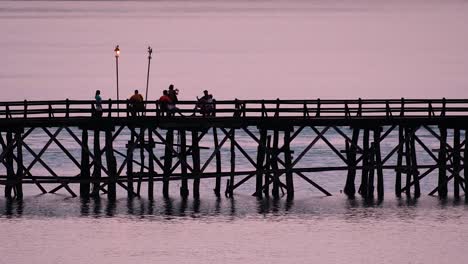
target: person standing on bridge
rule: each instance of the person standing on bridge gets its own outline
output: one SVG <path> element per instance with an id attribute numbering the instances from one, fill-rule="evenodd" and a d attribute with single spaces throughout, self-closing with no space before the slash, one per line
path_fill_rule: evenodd
<path id="1" fill-rule="evenodd" d="M 95 116 L 98 117 L 102 117 L 102 99 L 100 95 L 100 90 L 96 90 L 95 97 Z"/>
<path id="2" fill-rule="evenodd" d="M 130 101 L 130 105 L 132 116 L 137 116 L 138 111 L 139 112 L 143 112 L 144 110 L 144 106 L 143 101 L 144 101 L 143 97 L 139 92 L 138 90 L 135 90 L 134 93 L 135 94 L 131 96 L 129 100 Z"/>

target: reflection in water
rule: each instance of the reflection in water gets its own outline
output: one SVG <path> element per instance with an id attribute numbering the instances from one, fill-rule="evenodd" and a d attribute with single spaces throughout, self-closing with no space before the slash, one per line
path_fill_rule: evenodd
<path id="1" fill-rule="evenodd" d="M 21 216 L 23 212 L 23 201 L 14 199 L 6 199 L 5 202 L 5 210 L 4 215 L 8 217 L 17 216 Z"/>
<path id="2" fill-rule="evenodd" d="M 449 211 L 459 212 L 459 208 L 464 209 L 468 208 L 468 202 L 464 202 L 454 199 L 440 199 L 436 197 L 419 198 L 405 197 L 385 200 L 361 199 L 357 198 L 349 199 L 340 197 L 291 199 L 266 197 L 262 199 L 255 199 L 243 196 L 235 196 L 231 198 L 222 198 L 210 197 L 203 199 L 163 198 L 152 200 L 140 198 L 127 198 L 114 200 L 98 197 L 83 199 L 64 199 L 60 196 L 42 196 L 40 197 L 28 197 L 23 201 L 5 199 L 3 204 L 0 208 L 0 217 L 73 217 L 77 216 L 98 218 L 105 217 L 133 218 L 134 217 L 152 219 L 160 217 L 164 219 L 183 218 L 193 218 L 206 219 L 214 217 L 233 219 L 247 217 L 251 218 L 275 216 L 279 217 L 312 218 L 335 217 L 351 220 L 356 220 L 370 218 L 379 218 L 394 217 L 402 219 L 413 219 L 433 213 L 438 217 L 450 216 Z"/>

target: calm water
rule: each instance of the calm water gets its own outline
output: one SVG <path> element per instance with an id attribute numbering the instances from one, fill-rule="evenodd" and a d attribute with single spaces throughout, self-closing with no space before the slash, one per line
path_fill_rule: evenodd
<path id="1" fill-rule="evenodd" d="M 468 75 L 468 2 L 462 1 L 279 1 L 101 1 L 81 2 L 0 1 L 0 66 L 0 87 L 3 100 L 90 98 L 96 89 L 101 89 L 106 97 L 114 97 L 115 75 L 113 49 L 115 44 L 121 44 L 121 95 L 129 94 L 135 88 L 144 89 L 146 74 L 146 46 L 151 45 L 156 51 L 152 64 L 150 96 L 155 99 L 157 92 L 173 82 L 181 91 L 181 98 L 192 99 L 207 87 L 218 98 L 271 98 L 440 97 L 467 97 Z M 344 173 L 313 174 L 313 178 L 335 195 L 327 198 L 306 184 L 298 187 L 296 200 L 289 202 L 284 199 L 258 201 L 250 196 L 253 184 L 240 188 L 233 199 L 216 199 L 212 193 L 213 182 L 202 181 L 202 199 L 182 201 L 177 195 L 178 183 L 171 184 L 172 199 L 166 201 L 159 196 L 151 203 L 146 198 L 127 200 L 122 194 L 116 203 L 110 203 L 105 199 L 85 201 L 69 197 L 65 192 L 35 196 L 39 192 L 32 186 L 27 186 L 25 201 L 9 203 L 0 197 L 0 263 L 152 263 L 465 263 L 468 242 L 467 204 L 449 199 L 445 201 L 423 195 L 419 200 L 395 199 L 391 191 L 395 173 L 386 172 L 386 197 L 382 203 L 348 200 L 339 192 L 344 183 Z M 324 165 L 338 162 L 323 143 L 314 147 L 314 155 L 306 158 L 302 164 Z M 63 174 L 72 175 L 77 172 L 55 145 L 45 155 Z M 35 150 L 43 145 L 43 133 L 35 133 L 28 140 Z M 423 193 L 428 193 L 435 184 L 435 173 L 423 180 Z M 244 136 L 242 140 L 249 153 L 255 152 L 255 145 Z M 432 148 L 438 147 L 422 130 L 419 135 Z M 342 149 L 342 140 L 332 133 L 326 135 Z M 292 146 L 299 151 L 310 139 L 303 138 Z M 388 152 L 394 138 L 393 133 L 383 147 L 383 153 Z M 59 136 L 73 149 L 74 142 L 64 133 Z M 238 166 L 248 168 L 247 160 L 238 158 Z M 431 160 L 421 153 L 418 157 L 420 164 Z M 123 148 L 124 138 L 115 145 Z M 79 158 L 79 151 L 76 147 L 72 153 Z M 35 172 L 43 172 L 39 165 Z"/>

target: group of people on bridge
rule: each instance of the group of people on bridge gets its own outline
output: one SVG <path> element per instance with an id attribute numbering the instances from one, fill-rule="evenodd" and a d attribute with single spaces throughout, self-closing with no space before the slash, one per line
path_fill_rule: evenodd
<path id="1" fill-rule="evenodd" d="M 171 116 L 178 112 L 182 115 L 177 106 L 176 106 L 179 101 L 178 98 L 179 91 L 172 83 L 167 90 L 163 90 L 163 94 L 158 100 L 158 101 L 162 115 Z M 204 90 L 201 98 L 197 97 L 197 103 L 195 104 L 194 111 L 192 115 L 194 117 L 197 111 L 203 116 L 215 116 L 215 101 L 212 94 L 209 94 L 207 90 Z M 128 109 L 132 116 L 136 117 L 142 115 L 146 108 L 143 97 L 138 90 L 135 90 L 133 95 L 129 98 L 128 103 Z M 102 99 L 100 90 L 96 90 L 95 97 L 95 108 L 96 116 L 101 118 L 102 114 Z"/>

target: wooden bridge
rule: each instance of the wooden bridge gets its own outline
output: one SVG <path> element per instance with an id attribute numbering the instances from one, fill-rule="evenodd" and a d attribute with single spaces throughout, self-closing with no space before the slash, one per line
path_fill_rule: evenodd
<path id="1" fill-rule="evenodd" d="M 314 172 L 343 171 L 347 176 L 342 189 L 351 198 L 356 192 L 356 175 L 360 173 L 358 193 L 367 198 L 373 197 L 375 186 L 377 197 L 382 200 L 384 193 L 384 176 L 394 178 L 396 196 L 403 194 L 421 196 L 420 181 L 433 172 L 438 171 L 431 194 L 447 197 L 449 181 L 453 181 L 453 195 L 458 199 L 461 189 L 468 199 L 468 150 L 465 146 L 468 138 L 468 99 L 401 99 L 386 100 L 235 100 L 214 102 L 203 114 L 194 109 L 195 101 L 178 102 L 176 112 L 166 113 L 158 101 L 145 101 L 143 111 L 133 112 L 129 101 L 104 101 L 102 111 L 96 111 L 94 101 L 73 100 L 53 101 L 20 101 L 0 103 L 0 161 L 4 168 L 0 183 L 5 186 L 5 197 L 19 199 L 23 198 L 23 184 L 33 184 L 43 193 L 64 189 L 74 196 L 73 184 L 79 184 L 79 194 L 84 197 L 105 194 L 111 199 L 116 199 L 116 188 L 124 188 L 129 196 L 139 196 L 144 184 L 150 199 L 154 196 L 154 182 L 162 182 L 164 197 L 169 196 L 169 181 L 181 181 L 180 196 L 189 196 L 189 181 L 193 182 L 192 193 L 195 198 L 200 196 L 200 179 L 214 178 L 214 193 L 219 196 L 223 192 L 229 197 L 240 185 L 255 181 L 254 195 L 258 197 L 271 195 L 278 198 L 282 192 L 292 198 L 297 184 L 310 184 L 325 195 L 332 195 L 311 177 Z M 78 174 L 70 176 L 61 175 L 44 157 L 53 142 L 64 152 L 63 160 L 77 167 Z M 312 153 L 317 142 L 327 145 L 341 166 L 325 164 L 314 166 L 299 162 Z M 257 146 L 256 156 L 251 156 L 236 136 L 240 133 L 247 135 Z M 80 145 L 81 155 L 77 158 L 59 137 L 60 132 Z M 33 132 L 43 134 L 43 143 L 39 152 L 27 143 Z M 392 133 L 399 134 L 386 156 L 382 154 L 381 144 Z M 417 133 L 425 129 L 438 144 L 438 148 L 432 150 Z M 126 154 L 115 147 L 115 141 L 123 136 L 122 130 L 130 131 L 126 137 Z M 240 154 L 254 169 L 248 170 L 236 168 L 236 159 Z M 308 142 L 301 151 L 294 151 L 291 146 L 300 137 Z M 418 163 L 417 154 L 421 152 L 430 157 L 431 164 Z M 49 175 L 35 175 L 34 168 L 39 164 L 47 171 Z M 328 139 L 331 131 L 341 139 L 342 144 L 333 143 Z M 229 148 L 229 159 L 222 161 L 221 148 Z M 200 150 L 209 151 L 206 162 L 201 162 Z M 210 147 L 199 146 L 201 139 L 212 143 Z M 223 189 L 221 177 L 228 179 Z M 314 133 L 303 133 L 306 129 Z M 452 137 L 448 142 L 448 131 Z M 88 140 L 91 132 L 93 141 Z"/>

